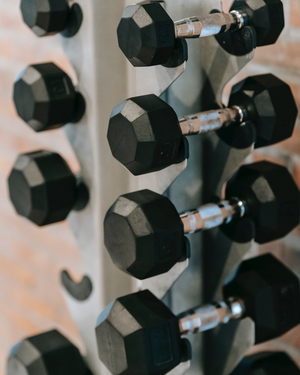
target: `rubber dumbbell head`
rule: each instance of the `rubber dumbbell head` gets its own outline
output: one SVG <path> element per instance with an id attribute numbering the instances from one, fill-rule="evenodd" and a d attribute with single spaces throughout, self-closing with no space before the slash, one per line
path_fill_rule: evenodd
<path id="1" fill-rule="evenodd" d="M 272 145 L 288 138 L 292 135 L 297 116 L 297 107 L 290 88 L 287 84 L 272 74 L 266 74 L 249 77 L 233 87 L 228 107 L 212 111 L 203 112 L 178 119 L 176 114 L 172 107 L 155 95 L 147 95 L 129 99 L 116 106 L 111 115 L 107 136 L 112 155 L 134 175 L 139 175 L 160 170 L 183 160 L 182 145 L 186 136 L 210 132 L 219 129 L 217 134 L 229 144 L 232 138 L 236 144 L 242 144 L 244 137 L 240 134 L 245 126 L 245 122 L 251 122 L 255 129 L 255 140 L 251 136 L 249 147 L 254 140 L 256 148 Z"/>
<path id="2" fill-rule="evenodd" d="M 167 13 L 159 3 L 148 3 L 150 4 L 135 5 L 127 7 L 124 12 L 117 31 L 119 46 L 122 51 L 131 63 L 135 66 L 150 66 L 163 64 L 167 62 L 174 49 L 175 43 L 174 23 Z"/>
<path id="3" fill-rule="evenodd" d="M 14 84 L 14 92 L 13 96 L 16 109 L 19 117 L 25 121 L 31 128 L 37 132 L 59 128 L 70 122 L 78 122 L 82 117 L 85 111 L 85 102 L 83 97 L 80 93 L 75 91 L 73 83 L 67 74 L 53 63 L 46 63 L 42 64 L 31 65 L 24 69 L 17 77 Z"/>
<path id="4" fill-rule="evenodd" d="M 140 374 L 165 374 L 175 367 L 181 362 L 182 354 L 182 345 L 177 317 L 158 299 L 154 295 L 148 291 L 144 291 L 119 298 L 105 309 L 99 316 L 96 325 L 96 334 L 99 357 L 102 362 L 113 375 L 128 375 L 133 373 Z"/>
<path id="5" fill-rule="evenodd" d="M 223 286 L 223 293 L 226 300 L 232 296 L 238 296 L 242 298 L 245 306 L 245 315 L 251 318 L 255 323 L 255 344 L 261 343 L 278 337 L 300 323 L 300 289 L 298 277 L 271 254 L 267 254 L 242 262 L 240 265 L 233 280 Z"/>
<path id="6" fill-rule="evenodd" d="M 114 157 L 126 167 L 129 171 L 135 175 L 157 171 L 182 160 L 180 153 L 180 148 L 182 144 L 182 132 L 179 125 L 176 113 L 169 105 L 155 95 L 148 95 L 129 99 L 115 107 L 111 115 L 107 136 L 111 151 Z"/>
<path id="7" fill-rule="evenodd" d="M 177 212 L 170 200 L 163 196 L 147 190 L 137 192 L 128 194 L 120 197 L 107 212 L 104 222 L 104 239 L 106 247 L 115 265 L 122 270 L 140 279 L 148 278 L 167 271 L 182 258 L 186 257 L 186 245 L 183 233 L 183 225 Z"/>
<path id="8" fill-rule="evenodd" d="M 231 374 L 232 375 L 281 375 L 285 374 L 292 375 L 300 375 L 300 370 L 292 360 L 286 353 L 282 352 L 260 352 L 250 356 L 245 357 Z"/>
<path id="9" fill-rule="evenodd" d="M 255 148 L 266 147 L 280 142 L 292 136 L 296 121 L 298 110 L 290 86 L 280 79 L 272 74 L 263 74 L 249 77 L 233 86 L 229 101 L 229 107 L 237 106 L 242 108 L 246 121 L 250 121 L 254 123 L 256 136 L 255 144 Z"/>
<path id="10" fill-rule="evenodd" d="M 12 347 L 7 361 L 6 370 L 7 375 L 73 375 L 91 375 L 78 349 L 66 338 L 56 330 L 54 330 L 24 339 Z"/>
<path id="11" fill-rule="evenodd" d="M 256 45 L 261 46 L 275 43 L 284 27 L 284 21 L 283 6 L 280 0 L 238 0 L 234 2 L 230 13 L 214 13 L 203 17 L 189 17 L 174 23 L 167 13 L 159 3 L 155 2 L 129 6 L 125 9 L 117 30 L 119 46 L 122 51 L 134 67 L 161 65 L 166 64 L 174 51 L 176 38 L 189 38 L 204 37 L 238 29 L 244 26 L 251 26 L 255 28 L 257 38 Z"/>
<path id="12" fill-rule="evenodd" d="M 84 208 L 88 201 L 89 195 L 86 186 L 79 180 L 77 180 L 65 161 L 59 154 L 48 151 L 43 150 L 19 155 L 8 178 L 8 183 L 10 198 L 18 214 L 25 217 L 37 225 L 42 226 L 58 222 L 65 220 L 71 210 L 80 210 Z"/>
<path id="13" fill-rule="evenodd" d="M 237 195 L 241 201 L 249 202 L 247 208 L 247 213 L 244 219 L 235 221 L 222 226 L 222 231 L 232 240 L 238 242 L 244 242 L 253 238 L 257 243 L 261 244 L 276 240 L 285 236 L 299 224 L 299 219 L 300 193 L 293 179 L 288 171 L 285 167 L 273 163 L 265 162 L 260 162 L 242 166 L 234 176 L 227 182 L 225 196 L 227 200 Z"/>
<path id="14" fill-rule="evenodd" d="M 292 177 L 285 167 L 268 162 L 259 162 L 241 167 L 228 183 L 226 189 L 226 200 L 205 205 L 195 210 L 179 215 L 175 207 L 168 198 L 148 190 L 144 190 L 120 196 L 108 211 L 104 221 L 104 238 L 106 247 L 114 264 L 123 271 L 139 279 L 149 278 L 169 271 L 177 262 L 187 257 L 188 243 L 183 235 L 195 233 L 200 230 L 206 230 L 220 225 L 222 230 L 231 240 L 242 243 L 254 240 L 259 243 L 265 243 L 283 237 L 299 224 L 300 218 L 300 193 Z"/>
<path id="15" fill-rule="evenodd" d="M 75 35 L 79 29 L 81 25 L 83 17 L 81 7 L 76 3 L 71 6 L 70 7 L 67 0 L 21 0 L 21 11 L 25 24 L 39 37 L 53 35 L 59 33 L 66 37 L 70 37 Z"/>
<path id="16" fill-rule="evenodd" d="M 262 46 L 271 45 L 276 42 L 284 27 L 285 26 L 284 17 L 283 5 L 281 0 L 235 0 L 232 5 L 230 11 L 240 11 L 241 13 L 246 15 L 246 24 L 255 28 L 257 39 L 257 46 Z"/>
<path id="17" fill-rule="evenodd" d="M 111 304 L 99 315 L 96 326 L 96 335 L 98 347 L 99 358 L 113 375 L 128 375 L 134 373 L 148 375 L 165 374 L 170 371 L 183 361 L 181 336 L 206 331 L 225 323 L 230 319 L 242 319 L 250 316 L 255 322 L 255 343 L 260 343 L 264 341 L 278 337 L 300 323 L 300 292 L 299 281 L 296 275 L 270 254 L 243 261 L 232 281 L 224 287 L 224 301 L 190 310 L 176 317 L 164 304 L 148 290 L 132 294 L 119 298 Z"/>

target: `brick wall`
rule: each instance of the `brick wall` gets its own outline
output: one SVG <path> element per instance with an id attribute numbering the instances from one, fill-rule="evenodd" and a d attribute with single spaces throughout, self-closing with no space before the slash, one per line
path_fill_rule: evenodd
<path id="1" fill-rule="evenodd" d="M 78 169 L 77 161 L 62 131 L 58 130 L 38 134 L 34 132 L 16 116 L 15 110 L 11 99 L 13 82 L 16 74 L 28 64 L 52 61 L 74 76 L 73 71 L 55 37 L 49 37 L 42 39 L 37 38 L 23 23 L 19 9 L 20 0 L 0 0 L 0 164 L 0 350 L 0 374 L 4 375 L 4 370 L 6 359 L 10 346 L 21 338 L 54 328 L 58 328 L 76 343 L 80 345 L 78 333 L 60 292 L 59 279 L 59 271 L 67 267 L 78 279 L 81 273 L 81 264 L 80 255 L 67 223 L 58 224 L 43 228 L 38 228 L 16 215 L 13 208 L 8 199 L 6 180 L 16 156 L 20 153 L 41 149 L 48 149 L 57 151 L 67 159 L 74 171 Z"/>
<path id="2" fill-rule="evenodd" d="M 10 346 L 20 338 L 57 327 L 78 345 L 80 344 L 78 335 L 59 290 L 59 271 L 67 267 L 75 277 L 80 277 L 81 267 L 80 256 L 75 242 L 66 223 L 58 224 L 40 229 L 16 215 L 7 197 L 6 178 L 18 153 L 45 148 L 59 152 L 66 158 L 74 170 L 78 170 L 78 165 L 70 147 L 61 130 L 37 134 L 27 127 L 16 115 L 12 100 L 12 83 L 16 74 L 28 64 L 53 61 L 74 77 L 74 73 L 55 37 L 50 37 L 39 39 L 23 24 L 19 10 L 19 0 L 0 0 L 0 185 L 0 375 L 4 375 L 5 360 Z M 286 28 L 277 45 L 257 49 L 255 58 L 229 85 L 249 75 L 272 72 L 291 85 L 297 102 L 300 108 L 300 0 L 283 0 L 286 12 Z M 300 123 L 299 120 L 292 138 L 274 147 L 256 151 L 253 160 L 265 158 L 277 161 L 288 166 L 300 188 Z M 284 239 L 261 247 L 261 252 L 272 251 L 300 275 L 300 228 Z M 267 347 L 285 349 L 290 352 L 300 365 L 300 328 L 296 328 L 283 337 L 268 344 L 261 345 L 253 350 L 260 350 Z M 229 9 L 231 1 L 223 1 L 225 11 Z"/>

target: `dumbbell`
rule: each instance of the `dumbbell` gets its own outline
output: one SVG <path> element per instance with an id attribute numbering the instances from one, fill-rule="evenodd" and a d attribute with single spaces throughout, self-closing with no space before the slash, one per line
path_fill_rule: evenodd
<path id="1" fill-rule="evenodd" d="M 75 3 L 70 6 L 68 0 L 21 0 L 21 11 L 24 21 L 31 30 L 39 37 L 53 35 L 59 33 L 66 37 L 74 36 L 78 31 L 81 25 L 83 18 L 82 11 L 79 4 Z"/>
<path id="2" fill-rule="evenodd" d="M 189 17 L 174 23 L 167 13 L 159 3 L 153 3 L 133 5 L 126 7 L 117 30 L 119 46 L 123 53 L 134 67 L 161 65 L 166 64 L 174 50 L 175 44 L 177 38 L 195 38 L 206 37 L 222 33 L 239 29 L 245 26 L 252 26 L 256 32 L 256 46 L 263 46 L 275 43 L 284 28 L 284 16 L 283 5 L 280 0 L 235 0 L 232 5 L 230 13 L 212 13 L 206 16 L 194 17 Z"/>
<path id="3" fill-rule="evenodd" d="M 80 121 L 85 111 L 85 101 L 81 93 L 77 92 L 69 76 L 62 70 L 53 63 L 44 63 L 29 66 L 19 73 L 15 80 L 13 97 L 16 109 L 18 114 L 31 128 L 37 132 L 59 128 L 70 122 L 73 123 Z"/>
<path id="4" fill-rule="evenodd" d="M 86 207 L 89 199 L 89 194 L 86 186 L 80 178 L 76 178 L 65 161 L 59 154 L 44 150 L 34 152 L 21 154 L 17 158 L 8 179 L 8 184 L 10 199 L 18 214 L 28 219 L 37 225 L 42 226 L 58 222 L 65 220 L 71 210 L 79 211 Z"/>
<path id="5" fill-rule="evenodd" d="M 298 277 L 271 254 L 267 254 L 262 256 L 243 261 L 237 270 L 233 279 L 223 287 L 224 301 L 189 310 L 176 316 L 157 298 L 150 291 L 146 290 L 119 298 L 111 304 L 99 315 L 96 326 L 96 335 L 98 347 L 99 358 L 113 375 L 142 374 L 146 375 L 165 374 L 177 366 L 182 360 L 182 344 L 181 336 L 206 331 L 228 322 L 232 319 L 241 319 L 249 317 L 255 322 L 255 344 L 261 343 L 280 336 L 300 323 L 300 290 Z"/>
<path id="6" fill-rule="evenodd" d="M 107 136 L 111 151 L 114 157 L 132 173 L 138 175 L 157 171 L 182 161 L 185 157 L 182 153 L 182 141 L 185 136 L 205 133 L 221 129 L 225 136 L 232 131 L 238 142 L 242 142 L 243 135 L 237 132 L 242 131 L 246 122 L 251 122 L 255 130 L 255 148 L 264 147 L 280 142 L 292 135 L 297 116 L 297 107 L 290 87 L 284 82 L 272 74 L 266 74 L 249 77 L 235 85 L 232 89 L 228 107 L 194 114 L 179 119 L 172 107 L 155 95 L 145 95 L 126 100 L 114 108 L 111 115 Z"/>
<path id="7" fill-rule="evenodd" d="M 195 210 L 179 214 L 170 200 L 166 197 L 148 190 L 138 191 L 120 196 L 107 212 L 104 222 L 104 239 L 106 247 L 114 264 L 123 271 L 139 279 L 146 279 L 167 272 L 178 262 L 185 259 L 189 256 L 189 243 L 184 235 L 221 226 L 222 231 L 233 241 L 244 243 L 254 239 L 257 243 L 261 244 L 276 240 L 286 235 L 300 223 L 300 193 L 292 177 L 286 168 L 270 162 L 262 161 L 242 166 L 239 170 L 227 183 L 225 195 L 225 200 L 204 205 Z"/>
<path id="8" fill-rule="evenodd" d="M 12 347 L 7 361 L 6 370 L 6 375 L 88 375 L 92 375 L 76 346 L 73 345 L 69 340 L 56 330 L 52 330 L 41 334 L 24 339 Z"/>
<path id="9" fill-rule="evenodd" d="M 261 352 L 259 353 L 245 357 L 236 368 L 231 375 L 282 375 L 300 375 L 300 370 L 292 360 L 286 353 L 282 352 Z"/>

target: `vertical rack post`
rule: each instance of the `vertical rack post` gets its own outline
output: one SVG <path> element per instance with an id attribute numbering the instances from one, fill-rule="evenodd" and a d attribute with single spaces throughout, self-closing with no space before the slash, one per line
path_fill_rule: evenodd
<path id="1" fill-rule="evenodd" d="M 151 188 L 156 185 L 156 191 L 163 193 L 175 178 L 169 178 L 168 171 L 154 173 L 141 177 L 134 177 L 114 160 L 110 152 L 106 137 L 108 123 L 111 111 L 114 106 L 130 96 L 151 93 L 155 86 L 160 93 L 171 84 L 174 79 L 182 75 L 166 93 L 166 99 L 173 107 L 179 116 L 207 109 L 208 105 L 213 102 L 220 105 L 223 87 L 241 68 L 253 58 L 253 53 L 238 57 L 233 56 L 224 51 L 213 37 L 189 41 L 189 59 L 185 73 L 183 66 L 169 74 L 168 68 L 132 68 L 118 48 L 116 30 L 125 6 L 133 3 L 132 1 L 109 0 L 77 0 L 83 9 L 84 19 L 81 30 L 75 37 L 70 39 L 60 38 L 65 51 L 77 74 L 79 88 L 87 100 L 87 113 L 79 124 L 65 127 L 66 134 L 80 162 L 83 176 L 90 189 L 91 199 L 87 208 L 82 213 L 71 213 L 70 223 L 81 250 L 85 273 L 91 280 L 93 287 L 92 292 L 85 301 L 77 301 L 64 290 L 67 302 L 86 347 L 88 362 L 94 375 L 109 374 L 98 359 L 94 329 L 97 315 L 115 298 L 137 290 L 137 282 L 120 271 L 112 264 L 103 242 L 103 220 L 109 207 L 119 195 L 145 187 Z M 206 137 L 193 137 L 189 140 L 191 155 L 186 170 L 184 162 L 173 176 L 184 170 L 170 187 L 168 195 L 179 211 L 198 206 L 208 194 L 219 194 L 221 185 L 238 166 L 251 150 L 235 153 L 219 143 L 218 137 L 214 134 Z M 207 250 L 201 234 L 191 236 L 192 256 L 190 265 L 171 289 L 166 300 L 176 313 L 201 303 L 209 296 L 204 290 L 212 282 L 219 285 L 215 290 L 220 291 L 219 281 L 214 262 L 207 263 L 204 254 Z M 205 3 L 198 0 L 165 0 L 165 6 L 170 16 L 175 20 L 194 15 L 209 14 L 213 8 L 221 10 L 220 0 L 206 0 Z M 203 341 L 204 336 L 200 334 L 192 338 L 193 354 L 192 364 L 189 374 L 204 374 L 204 358 L 207 354 Z M 226 374 L 244 353 L 245 349 L 229 352 L 229 365 L 223 366 L 220 372 L 208 370 L 205 374 L 219 375 Z M 219 168 L 219 161 L 223 159 L 227 155 L 226 167 Z M 204 271 L 204 267 L 213 276 L 211 280 Z M 236 261 L 245 253 L 243 251 L 235 257 Z M 216 244 L 211 243 L 210 252 Z M 215 297 L 217 292 L 209 294 Z M 148 286 L 155 282 L 150 280 Z"/>

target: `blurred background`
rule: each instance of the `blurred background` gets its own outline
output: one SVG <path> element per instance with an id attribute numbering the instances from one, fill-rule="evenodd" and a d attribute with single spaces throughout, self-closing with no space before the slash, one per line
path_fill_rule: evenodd
<path id="1" fill-rule="evenodd" d="M 76 344 L 80 346 L 79 336 L 60 291 L 60 271 L 67 268 L 78 281 L 81 274 L 81 259 L 76 243 L 66 222 L 39 228 L 17 216 L 8 198 L 6 179 L 18 154 L 41 149 L 47 149 L 59 152 L 68 162 L 74 172 L 80 168 L 62 129 L 38 134 L 33 131 L 17 117 L 12 99 L 13 83 L 16 75 L 29 64 L 53 61 L 70 75 L 75 82 L 76 78 L 72 68 L 65 56 L 56 37 L 37 38 L 23 22 L 19 8 L 21 0 L 0 0 L 0 165 L 0 374 L 4 375 L 6 358 L 12 344 L 24 337 L 33 335 L 50 329 L 57 328 Z"/>
<path id="2" fill-rule="evenodd" d="M 56 327 L 82 349 L 77 331 L 60 292 L 60 270 L 68 269 L 76 281 L 81 279 L 81 259 L 76 243 L 66 222 L 42 228 L 38 228 L 15 214 L 8 198 L 6 179 L 18 154 L 41 149 L 49 149 L 60 153 L 68 162 L 73 170 L 77 171 L 79 167 L 75 157 L 61 129 L 43 133 L 35 133 L 17 117 L 12 98 L 13 82 L 17 74 L 29 64 L 53 61 L 64 70 L 76 81 L 75 73 L 65 56 L 56 37 L 38 38 L 24 25 L 19 9 L 20 0 L 0 0 L 0 375 L 4 375 L 6 358 L 12 344 L 24 337 L 33 335 Z M 256 58 L 225 88 L 224 99 L 225 105 L 232 84 L 249 75 L 272 72 L 291 86 L 300 109 L 300 0 L 284 0 L 286 27 L 278 42 L 273 46 L 256 49 Z M 267 159 L 286 165 L 293 174 L 300 189 L 300 124 L 299 119 L 294 134 L 291 139 L 271 148 L 259 150 L 253 154 L 253 159 Z M 300 274 L 300 229 L 298 228 L 286 238 L 261 247 L 260 252 L 271 251 Z M 281 338 L 252 349 L 261 350 L 265 348 L 287 349 L 300 366 L 300 328 L 296 328 Z M 232 1 L 223 1 L 224 11 L 228 11 Z"/>

